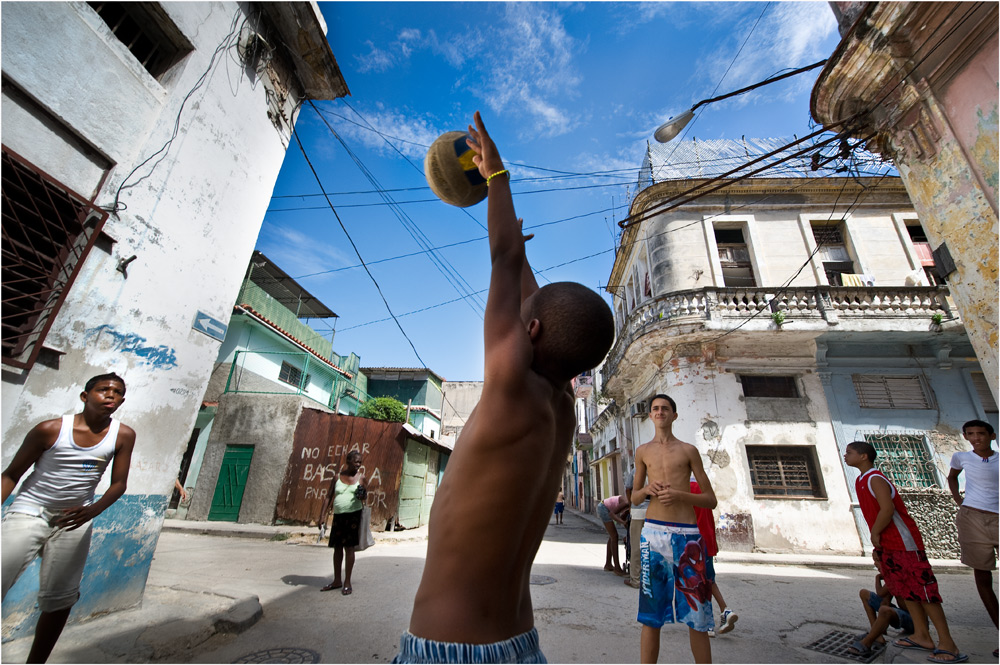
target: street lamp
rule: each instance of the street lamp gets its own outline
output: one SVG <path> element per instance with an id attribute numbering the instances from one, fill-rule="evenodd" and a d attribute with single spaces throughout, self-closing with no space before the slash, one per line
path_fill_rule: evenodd
<path id="1" fill-rule="evenodd" d="M 716 97 L 700 101 L 686 111 L 676 116 L 670 118 L 654 132 L 654 138 L 661 143 L 665 143 L 675 138 L 693 118 L 695 110 L 701 106 L 742 94 L 765 85 L 811 70 L 824 64 L 828 61 L 825 59 L 811 65 L 778 75 L 744 88 Z"/>

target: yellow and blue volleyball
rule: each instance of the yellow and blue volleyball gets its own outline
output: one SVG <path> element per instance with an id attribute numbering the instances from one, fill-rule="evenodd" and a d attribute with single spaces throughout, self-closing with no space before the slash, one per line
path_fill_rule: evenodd
<path id="1" fill-rule="evenodd" d="M 434 194 L 444 202 L 459 207 L 469 207 L 483 200 L 487 194 L 487 185 L 473 161 L 474 152 L 469 148 L 466 142 L 469 136 L 466 132 L 452 131 L 443 134 L 434 141 L 428 150 L 424 165 L 426 178 Z"/>

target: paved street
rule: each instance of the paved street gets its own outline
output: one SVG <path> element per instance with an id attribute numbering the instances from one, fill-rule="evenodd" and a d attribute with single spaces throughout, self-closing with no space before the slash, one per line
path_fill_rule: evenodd
<path id="1" fill-rule="evenodd" d="M 425 540 L 384 541 L 358 555 L 352 596 L 318 590 L 330 578 L 332 550 L 296 538 L 283 542 L 163 531 L 150 575 L 145 608 L 69 627 L 49 662 L 188 662 L 199 663 L 270 662 L 389 662 L 396 652 L 400 632 L 405 629 L 422 567 Z M 843 558 L 850 566 L 765 565 L 723 560 L 717 564 L 719 586 L 740 617 L 735 631 L 712 641 L 715 662 L 768 663 L 846 663 L 850 661 L 803 648 L 831 630 L 860 631 L 866 624 L 857 595 L 860 586 L 871 586 L 873 571 L 858 567 L 859 558 Z M 623 585 L 620 577 L 603 571 L 604 539 L 602 528 L 578 515 L 567 514 L 565 526 L 550 526 L 532 572 L 538 584 L 532 586 L 536 621 L 544 650 L 551 663 L 637 662 L 640 627 L 635 620 L 637 591 Z M 952 632 L 972 662 L 991 662 L 997 636 L 975 594 L 972 575 L 958 569 L 938 570 Z M 264 616 L 238 634 L 224 634 L 200 615 L 221 613 L 242 601 L 257 607 L 251 596 L 257 596 Z M 691 663 L 685 627 L 664 627 L 660 662 Z M 3 662 L 24 662 L 27 639 L 4 644 Z M 891 651 L 887 660 L 924 662 L 920 653 Z"/>

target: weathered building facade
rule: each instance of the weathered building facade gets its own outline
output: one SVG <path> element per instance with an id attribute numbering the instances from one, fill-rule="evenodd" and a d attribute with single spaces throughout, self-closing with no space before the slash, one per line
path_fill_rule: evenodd
<path id="1" fill-rule="evenodd" d="M 442 432 L 443 387 L 444 379 L 429 369 L 425 368 L 365 367 L 360 370 L 366 377 L 369 394 L 373 397 L 392 397 L 408 407 L 408 422 L 431 439 L 440 439 Z"/>
<path id="2" fill-rule="evenodd" d="M 365 376 L 357 370 L 361 359 L 354 353 L 342 357 L 333 351 L 332 340 L 321 335 L 306 322 L 319 321 L 331 328 L 330 320 L 337 315 L 261 252 L 254 250 L 226 328 L 225 338 L 220 346 L 193 430 L 178 470 L 178 478 L 187 491 L 189 504 L 196 495 L 209 494 L 212 502 L 208 515 L 211 519 L 235 519 L 240 512 L 242 499 L 248 476 L 239 472 L 201 478 L 201 471 L 218 410 L 234 395 L 253 396 L 265 412 L 280 401 L 270 397 L 297 397 L 284 402 L 323 408 L 339 413 L 354 414 L 366 395 Z M 168 516 L 186 519 L 188 506 L 177 502 L 177 492 L 170 505 L 176 511 Z M 241 451 L 234 451 L 233 463 L 244 469 L 247 465 L 237 463 Z M 241 450 L 244 457 L 252 457 L 252 450 Z"/>
<path id="3" fill-rule="evenodd" d="M 998 394 L 998 234 L 997 211 L 998 163 L 998 88 L 1000 61 L 997 2 L 831 2 L 844 37 L 820 74 L 812 94 L 812 114 L 820 123 L 846 130 L 855 138 L 868 137 L 868 147 L 894 162 L 932 247 L 938 255 L 957 309 L 962 315 L 994 399 Z"/>
<path id="4" fill-rule="evenodd" d="M 348 93 L 325 35 L 326 25 L 315 3 L 148 3 L 18 2 L 2 7 L 3 261 L 2 456 L 5 467 L 31 427 L 39 421 L 78 411 L 82 384 L 93 375 L 113 370 L 125 378 L 129 393 L 118 416 L 138 432 L 126 494 L 97 519 L 80 601 L 70 621 L 140 603 L 166 504 L 214 362 L 232 308 L 289 141 L 300 103 L 306 99 L 333 99 Z M 36 575 L 29 569 L 4 600 L 4 640 L 34 624 Z"/>
<path id="5" fill-rule="evenodd" d="M 868 542 L 853 492 L 854 471 L 842 463 L 843 446 L 856 439 L 870 440 L 881 453 L 880 465 L 908 492 L 941 495 L 951 453 L 962 447 L 960 424 L 977 416 L 997 422 L 996 407 L 946 285 L 931 285 L 939 276 L 936 266 L 921 259 L 927 247 L 918 218 L 898 177 L 842 176 L 833 171 L 812 171 L 808 160 L 784 162 L 780 175 L 729 182 L 723 189 L 667 211 L 661 204 L 714 176 L 788 142 L 748 139 L 744 141 L 702 141 L 651 147 L 643 167 L 642 187 L 632 203 L 629 218 L 640 220 L 625 227 L 609 282 L 618 328 L 617 338 L 602 369 L 602 393 L 615 401 L 614 412 L 599 417 L 594 428 L 594 458 L 613 437 L 621 454 L 623 474 L 633 473 L 633 448 L 653 437 L 653 426 L 645 417 L 646 402 L 652 394 L 667 393 L 677 401 L 676 437 L 698 446 L 719 499 L 717 517 L 720 545 L 727 549 L 858 553 Z M 933 496 L 924 502 L 936 511 L 940 504 Z"/>

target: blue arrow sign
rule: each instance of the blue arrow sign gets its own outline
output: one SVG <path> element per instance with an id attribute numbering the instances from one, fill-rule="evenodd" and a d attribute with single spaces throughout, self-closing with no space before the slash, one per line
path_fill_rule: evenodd
<path id="1" fill-rule="evenodd" d="M 220 341 L 224 340 L 228 326 L 220 321 L 204 313 L 199 310 L 196 314 L 192 328 Z"/>

